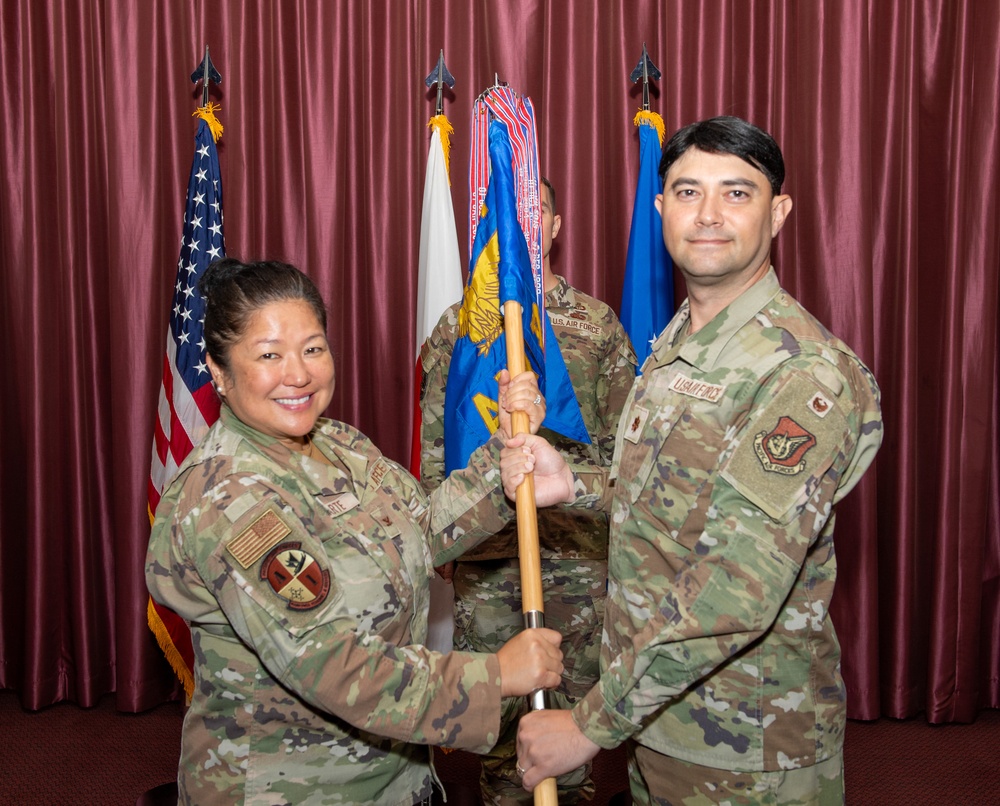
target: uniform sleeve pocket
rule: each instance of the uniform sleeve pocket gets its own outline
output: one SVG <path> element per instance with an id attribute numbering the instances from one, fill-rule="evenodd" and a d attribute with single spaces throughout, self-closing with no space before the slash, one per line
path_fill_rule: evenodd
<path id="1" fill-rule="evenodd" d="M 791 375 L 750 420 L 739 444 L 720 474 L 741 495 L 776 522 L 786 525 L 797 515 L 814 494 L 824 478 L 848 447 L 850 436 L 847 420 L 834 393 L 806 372 L 796 372 Z"/>
<path id="2" fill-rule="evenodd" d="M 282 508 L 277 498 L 266 498 L 233 523 L 232 530 L 213 553 L 211 558 L 217 570 L 212 586 L 216 597 L 233 622 L 241 617 L 234 611 L 246 608 L 263 612 L 291 635 L 297 637 L 311 629 L 336 598 L 336 589 L 328 558 L 321 543 L 307 530 L 298 517 Z"/>

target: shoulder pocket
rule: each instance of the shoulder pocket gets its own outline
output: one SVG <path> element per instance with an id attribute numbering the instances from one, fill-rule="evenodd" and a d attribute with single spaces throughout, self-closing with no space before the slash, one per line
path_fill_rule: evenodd
<path id="1" fill-rule="evenodd" d="M 284 508 L 277 497 L 268 496 L 239 516 L 232 525 L 231 531 L 213 553 L 212 558 L 223 572 L 211 584 L 215 596 L 223 603 L 235 596 L 245 596 L 290 634 L 297 637 L 322 621 L 321 615 L 331 607 L 337 592 L 329 561 L 321 542 L 306 529 L 298 517 Z"/>
<path id="2" fill-rule="evenodd" d="M 721 474 L 735 490 L 776 522 L 787 524 L 793 519 L 817 489 L 822 479 L 847 448 L 850 437 L 847 420 L 837 403 L 834 393 L 806 372 L 797 371 L 791 374 L 765 405 L 755 412 L 748 424 L 743 437 Z"/>

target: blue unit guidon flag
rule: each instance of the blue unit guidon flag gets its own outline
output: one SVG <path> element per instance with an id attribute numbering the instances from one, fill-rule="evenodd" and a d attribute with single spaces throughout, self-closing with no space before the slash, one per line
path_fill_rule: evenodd
<path id="1" fill-rule="evenodd" d="M 548 402 L 544 426 L 575 440 L 591 442 L 544 306 L 540 271 L 534 271 L 534 259 L 520 221 L 522 194 L 515 177 L 518 161 L 509 133 L 510 121 L 493 117 L 488 125 L 489 171 L 487 191 L 473 223 L 475 232 L 472 245 L 469 277 L 459 315 L 459 336 L 451 360 L 445 398 L 445 472 L 466 466 L 470 453 L 487 441 L 497 426 L 497 375 L 508 364 L 501 306 L 511 300 L 521 303 L 522 327 L 528 363 L 539 377 L 539 385 Z M 533 190 L 526 195 L 538 202 L 537 169 Z M 533 119 L 530 142 L 534 145 Z"/>

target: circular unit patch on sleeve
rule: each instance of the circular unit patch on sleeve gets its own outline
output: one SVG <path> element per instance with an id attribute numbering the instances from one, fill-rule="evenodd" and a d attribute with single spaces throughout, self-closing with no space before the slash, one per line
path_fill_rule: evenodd
<path id="1" fill-rule="evenodd" d="M 330 590 L 330 575 L 311 554 L 301 549 L 301 543 L 297 541 L 289 541 L 276 546 L 263 561 L 260 570 L 260 579 L 266 581 L 275 594 L 288 601 L 288 608 L 298 610 L 308 610 L 321 605 L 326 599 Z"/>

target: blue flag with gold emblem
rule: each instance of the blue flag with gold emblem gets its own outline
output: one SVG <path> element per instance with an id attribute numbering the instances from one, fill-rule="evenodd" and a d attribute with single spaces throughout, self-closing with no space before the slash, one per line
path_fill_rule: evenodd
<path id="1" fill-rule="evenodd" d="M 525 350 L 529 364 L 539 378 L 539 386 L 547 401 L 544 427 L 583 443 L 591 442 L 549 319 L 542 315 L 544 301 L 536 291 L 526 239 L 517 218 L 515 181 L 512 170 L 513 158 L 506 124 L 496 119 L 489 124 L 490 179 L 474 238 L 469 276 L 459 314 L 459 337 L 452 354 L 445 395 L 445 473 L 466 466 L 471 452 L 487 441 L 498 426 L 498 374 L 508 365 L 501 305 L 508 301 L 520 302 Z"/>

